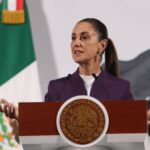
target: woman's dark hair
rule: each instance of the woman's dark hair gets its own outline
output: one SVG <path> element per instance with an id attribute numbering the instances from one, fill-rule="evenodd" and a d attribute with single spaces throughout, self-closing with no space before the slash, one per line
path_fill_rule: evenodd
<path id="1" fill-rule="evenodd" d="M 116 50 L 114 45 L 111 39 L 109 38 L 108 37 L 108 32 L 106 27 L 105 24 L 98 20 L 94 18 L 88 18 L 84 19 L 78 22 L 78 23 L 82 22 L 86 22 L 91 24 L 95 30 L 99 35 L 99 40 L 107 39 L 108 41 L 107 48 L 106 46 L 105 53 L 105 71 L 113 75 L 118 77 L 119 75 L 118 59 Z"/>

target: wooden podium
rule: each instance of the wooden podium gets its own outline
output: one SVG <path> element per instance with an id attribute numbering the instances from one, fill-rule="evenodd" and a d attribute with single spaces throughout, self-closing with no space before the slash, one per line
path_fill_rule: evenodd
<path id="1" fill-rule="evenodd" d="M 107 133 L 102 142 L 103 145 L 106 144 L 106 145 L 113 142 L 143 142 L 145 137 L 147 133 L 147 102 L 143 100 L 133 101 L 134 100 L 122 101 L 116 101 L 112 100 L 114 101 L 101 101 L 106 108 L 109 116 L 109 125 Z M 66 144 L 60 137 L 57 130 L 56 125 L 56 116 L 59 109 L 63 102 L 29 102 L 27 103 L 19 103 L 19 136 L 22 143 L 23 144 L 54 144 L 62 146 L 66 145 Z"/>

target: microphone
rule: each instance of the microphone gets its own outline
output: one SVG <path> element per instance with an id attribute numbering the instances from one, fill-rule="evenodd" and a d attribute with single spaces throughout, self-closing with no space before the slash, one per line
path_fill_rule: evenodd
<path id="1" fill-rule="evenodd" d="M 97 75 L 94 73 L 92 73 L 92 75 L 96 81 L 98 81 L 99 84 L 102 88 L 106 94 L 109 100 L 110 98 L 111 100 L 111 97 L 109 93 L 103 85 L 101 81 L 99 80 Z"/>
<path id="2" fill-rule="evenodd" d="M 68 74 L 65 81 L 63 85 L 57 98 L 59 101 L 59 99 L 63 92 L 67 84 L 69 79 L 70 79 L 72 75 L 70 74 Z"/>

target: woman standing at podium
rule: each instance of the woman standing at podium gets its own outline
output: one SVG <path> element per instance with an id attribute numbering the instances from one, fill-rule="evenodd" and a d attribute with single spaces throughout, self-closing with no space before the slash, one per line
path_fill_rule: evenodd
<path id="1" fill-rule="evenodd" d="M 133 99 L 130 89 L 130 85 L 129 82 L 119 78 L 118 69 L 118 63 L 117 54 L 114 46 L 112 40 L 108 36 L 107 28 L 102 22 L 96 19 L 92 18 L 87 18 L 78 22 L 75 26 L 72 33 L 71 50 L 73 59 L 79 66 L 77 70 L 73 74 L 69 74 L 68 76 L 54 80 L 50 81 L 47 94 L 45 96 L 45 102 L 52 101 L 64 101 L 74 96 L 81 95 L 89 95 L 97 99 L 102 100 L 129 100 Z M 18 119 L 19 114 L 18 113 L 18 108 L 4 100 L 0 101 L 4 104 L 2 111 L 9 117 Z M 105 54 L 105 69 L 103 69 L 100 66 L 101 61 L 104 54 Z M 148 115 L 150 116 L 150 110 Z"/>
<path id="2" fill-rule="evenodd" d="M 132 95 L 130 91 L 130 86 L 129 82 L 119 78 L 118 63 L 117 54 L 114 46 L 112 40 L 108 36 L 107 28 L 102 22 L 94 18 L 87 18 L 78 22 L 73 29 L 71 37 L 71 50 L 73 59 L 79 66 L 77 70 L 73 74 L 69 74 L 68 76 L 54 80 L 50 81 L 47 94 L 45 96 L 45 102 L 52 101 L 64 101 L 74 96 L 81 95 L 89 95 L 97 99 L 102 100 L 124 100 L 133 99 Z M 6 102 L 4 108 L 5 113 L 6 112 L 7 116 L 13 117 L 13 113 L 18 119 L 18 109 L 12 105 Z M 104 54 L 105 54 L 105 69 L 103 69 L 100 66 L 101 61 Z"/>

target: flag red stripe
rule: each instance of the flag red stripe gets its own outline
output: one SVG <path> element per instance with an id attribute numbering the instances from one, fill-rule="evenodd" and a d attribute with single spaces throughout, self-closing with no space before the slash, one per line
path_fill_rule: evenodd
<path id="1" fill-rule="evenodd" d="M 24 0 L 17 0 L 17 10 L 23 10 L 24 8 Z"/>

